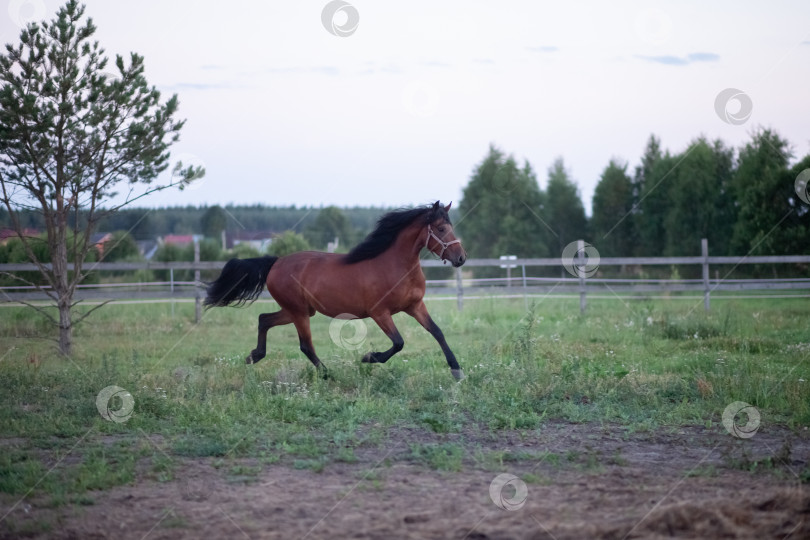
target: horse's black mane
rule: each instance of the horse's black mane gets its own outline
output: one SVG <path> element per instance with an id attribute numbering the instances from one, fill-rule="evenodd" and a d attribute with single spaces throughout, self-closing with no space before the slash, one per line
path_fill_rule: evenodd
<path id="1" fill-rule="evenodd" d="M 434 204 L 410 209 L 401 209 L 390 212 L 380 217 L 374 230 L 359 244 L 355 247 L 345 256 L 344 260 L 347 264 L 351 264 L 374 258 L 380 255 L 391 246 L 400 232 L 416 220 L 421 219 L 424 224 L 428 224 L 440 218 L 444 218 L 448 223 L 450 222 L 448 214 L 444 207 L 438 201 Z"/>

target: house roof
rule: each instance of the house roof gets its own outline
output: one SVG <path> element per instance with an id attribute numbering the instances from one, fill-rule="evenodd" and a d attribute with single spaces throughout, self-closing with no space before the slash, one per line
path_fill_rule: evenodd
<path id="1" fill-rule="evenodd" d="M 180 245 L 186 245 L 194 242 L 194 235 L 182 235 L 168 234 L 163 237 L 161 241 L 165 244 Z"/>
<path id="2" fill-rule="evenodd" d="M 92 235 L 90 241 L 91 239 L 91 244 L 95 245 L 105 243 L 112 239 L 112 233 L 106 232 L 100 232 Z"/>
<path id="3" fill-rule="evenodd" d="M 13 229 L 8 228 L 0 229 L 0 242 L 5 241 L 11 238 L 17 238 L 17 232 Z M 25 237 L 34 237 L 39 236 L 40 232 L 39 230 L 32 228 L 24 228 L 22 231 L 22 235 Z"/>

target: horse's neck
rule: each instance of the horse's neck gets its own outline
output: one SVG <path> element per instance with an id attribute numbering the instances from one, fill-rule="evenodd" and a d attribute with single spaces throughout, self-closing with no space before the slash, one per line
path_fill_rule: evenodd
<path id="1" fill-rule="evenodd" d="M 413 266 L 419 264 L 420 252 L 425 245 L 424 228 L 420 225 L 414 225 L 403 230 L 397 237 L 391 249 L 387 250 L 385 254 L 390 256 L 395 263 L 409 269 Z"/>

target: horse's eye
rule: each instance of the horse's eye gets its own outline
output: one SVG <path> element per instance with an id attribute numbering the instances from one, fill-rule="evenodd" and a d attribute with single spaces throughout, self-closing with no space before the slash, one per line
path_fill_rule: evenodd
<path id="1" fill-rule="evenodd" d="M 442 233 L 446 232 L 446 227 L 444 226 L 440 226 L 438 229 L 440 233 Z"/>

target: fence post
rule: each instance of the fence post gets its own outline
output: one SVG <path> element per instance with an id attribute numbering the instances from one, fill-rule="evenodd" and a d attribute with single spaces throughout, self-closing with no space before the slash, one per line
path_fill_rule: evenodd
<path id="1" fill-rule="evenodd" d="M 458 311 L 462 311 L 463 307 L 463 287 L 462 272 L 459 266 L 456 270 L 457 297 L 457 305 Z"/>
<path id="2" fill-rule="evenodd" d="M 526 268 L 525 263 L 522 267 L 522 283 L 523 287 L 524 305 L 525 311 L 529 312 L 528 311 L 527 289 Z"/>
<path id="3" fill-rule="evenodd" d="M 170 283 L 171 308 L 171 315 L 173 319 L 175 313 L 174 290 L 174 272 L 172 267 L 169 271 Z"/>
<path id="4" fill-rule="evenodd" d="M 709 275 L 710 277 L 708 258 L 708 242 L 706 238 L 702 238 L 701 241 L 701 249 L 703 261 L 702 266 L 702 276 L 704 288 L 704 308 L 707 313 L 710 309 L 710 288 Z"/>
<path id="5" fill-rule="evenodd" d="M 198 285 L 200 281 L 200 272 L 197 268 L 194 273 L 195 308 L 195 323 L 199 323 L 201 320 L 201 305 L 200 290 Z M 200 262 L 200 248 L 199 241 L 195 239 L 194 244 L 194 259 L 195 263 Z"/>
<path id="6" fill-rule="evenodd" d="M 580 302 L 580 313 L 584 315 L 587 303 L 586 298 L 586 278 L 585 269 L 586 265 L 584 240 L 577 240 L 577 271 L 579 278 Z"/>

